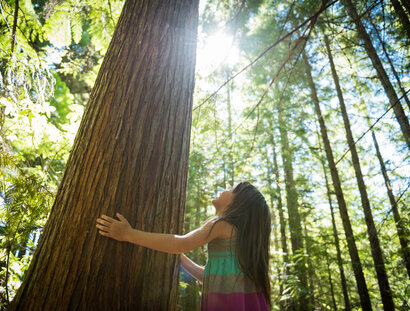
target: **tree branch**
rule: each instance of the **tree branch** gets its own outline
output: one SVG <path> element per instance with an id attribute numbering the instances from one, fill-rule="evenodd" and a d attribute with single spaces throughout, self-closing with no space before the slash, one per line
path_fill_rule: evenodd
<path id="1" fill-rule="evenodd" d="M 12 55 L 14 51 L 15 42 L 15 38 L 17 26 L 18 17 L 19 5 L 19 0 L 15 0 L 15 5 L 14 16 L 12 32 L 11 52 Z"/>

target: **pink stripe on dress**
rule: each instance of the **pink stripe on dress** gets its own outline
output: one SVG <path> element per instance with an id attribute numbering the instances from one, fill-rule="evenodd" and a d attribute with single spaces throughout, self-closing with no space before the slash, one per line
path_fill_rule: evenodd
<path id="1" fill-rule="evenodd" d="M 243 311 L 247 310 L 258 311 L 265 311 L 269 310 L 266 303 L 263 293 L 237 293 L 223 294 L 210 292 L 202 297 L 202 301 L 201 310 L 212 311 Z"/>

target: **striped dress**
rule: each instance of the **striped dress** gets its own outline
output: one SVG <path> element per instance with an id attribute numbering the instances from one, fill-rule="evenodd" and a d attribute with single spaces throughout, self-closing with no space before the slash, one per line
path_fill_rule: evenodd
<path id="1" fill-rule="evenodd" d="M 261 292 L 257 292 L 254 282 L 245 277 L 241 270 L 235 254 L 235 238 L 231 239 L 215 239 L 208 244 L 208 259 L 205 266 L 201 306 L 201 311 L 263 311 L 269 310 L 266 303 L 264 296 Z"/>

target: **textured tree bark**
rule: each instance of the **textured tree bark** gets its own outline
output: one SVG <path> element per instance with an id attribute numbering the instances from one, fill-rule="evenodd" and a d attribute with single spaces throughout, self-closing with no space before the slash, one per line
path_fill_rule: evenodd
<path id="1" fill-rule="evenodd" d="M 370 38 L 365 29 L 359 17 L 355 7 L 351 0 L 343 0 L 343 2 L 355 24 L 358 31 L 359 37 L 363 40 L 366 51 L 369 57 L 370 58 L 388 98 L 392 107 L 396 117 L 400 125 L 403 136 L 406 142 L 408 147 L 410 148 L 410 127 L 409 123 L 399 99 L 379 58 Z"/>
<path id="2" fill-rule="evenodd" d="M 311 67 L 305 52 L 304 50 L 302 54 L 304 60 L 306 73 L 311 91 L 311 95 L 320 127 L 321 134 L 329 167 L 334 188 L 344 229 L 350 257 L 360 299 L 362 309 L 365 311 L 370 311 L 372 308 L 369 294 L 364 276 L 363 271 L 354 236 L 346 204 L 343 193 L 339 176 L 328 136 L 326 127 L 320 107 L 315 85 L 311 73 Z"/>
<path id="3" fill-rule="evenodd" d="M 122 243 L 100 236 L 95 228 L 96 220 L 102 213 L 113 216 L 117 212 L 123 214 L 135 228 L 155 232 L 182 233 L 188 163 L 198 15 L 198 1 L 184 0 L 126 0 L 113 37 L 94 86 L 48 221 L 46 225 L 29 269 L 10 310 L 176 310 L 178 281 L 177 256 L 150 250 L 127 243 Z"/>
<path id="4" fill-rule="evenodd" d="M 327 36 L 325 34 L 324 39 L 334 82 L 338 97 L 346 133 L 348 143 L 352 158 L 353 165 L 359 190 L 367 228 L 371 249 L 373 259 L 383 304 L 384 310 L 394 310 L 394 304 L 384 263 L 383 255 L 377 233 L 373 218 L 365 184 L 361 169 L 360 163 L 349 120 L 339 80 L 333 60 L 333 58 Z"/>
<path id="5" fill-rule="evenodd" d="M 300 254 L 303 250 L 303 236 L 300 215 L 298 208 L 298 201 L 295 183 L 293 175 L 292 156 L 292 152 L 289 143 L 287 129 L 285 119 L 283 113 L 284 108 L 279 100 L 277 104 L 278 119 L 281 141 L 281 151 L 282 155 L 285 179 L 286 200 L 287 204 L 289 228 L 293 255 Z M 311 309 L 308 303 L 308 293 L 307 274 L 304 255 L 302 259 L 295 263 L 295 272 L 299 279 L 299 283 L 301 291 L 299 299 L 298 310 L 302 311 Z"/>

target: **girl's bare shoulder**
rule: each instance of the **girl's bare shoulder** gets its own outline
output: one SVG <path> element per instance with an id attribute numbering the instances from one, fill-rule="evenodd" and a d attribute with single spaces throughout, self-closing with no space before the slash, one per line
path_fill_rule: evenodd
<path id="1" fill-rule="evenodd" d="M 236 233 L 236 229 L 233 225 L 217 216 L 215 216 L 208 220 L 206 223 L 210 225 L 211 234 L 213 239 L 217 238 L 222 239 L 229 239 L 235 237 Z"/>

